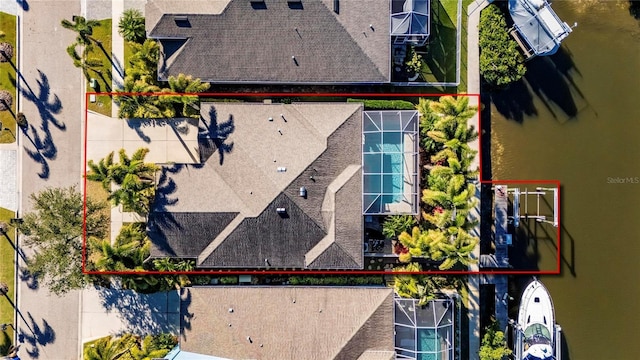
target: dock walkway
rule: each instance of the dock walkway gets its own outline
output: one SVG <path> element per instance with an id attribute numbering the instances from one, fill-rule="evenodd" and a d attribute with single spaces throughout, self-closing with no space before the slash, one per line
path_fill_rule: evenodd
<path id="1" fill-rule="evenodd" d="M 499 185 L 495 187 L 494 194 L 494 216 L 495 236 L 494 240 L 495 244 L 495 254 L 496 262 L 498 267 L 509 267 L 508 248 L 510 236 L 507 231 L 508 221 L 507 215 L 508 207 L 508 199 L 507 186 L 503 185 Z"/>

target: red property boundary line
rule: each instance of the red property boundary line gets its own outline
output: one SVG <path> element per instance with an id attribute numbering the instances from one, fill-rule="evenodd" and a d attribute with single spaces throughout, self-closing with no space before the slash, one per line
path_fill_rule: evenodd
<path id="1" fill-rule="evenodd" d="M 179 272 L 153 271 L 86 271 L 86 211 L 86 180 L 88 109 L 85 105 L 85 114 L 84 119 L 85 125 L 83 163 L 83 203 L 83 232 L 82 255 L 82 273 L 96 275 L 215 275 L 219 276 L 232 275 L 388 275 L 392 274 L 405 275 L 425 274 L 430 275 L 558 275 L 561 270 L 560 217 L 560 211 L 558 211 L 558 225 L 556 234 L 557 244 L 557 268 L 553 270 L 501 270 L 497 269 L 474 271 L 432 271 L 410 272 L 397 272 L 362 270 L 206 270 Z M 210 93 L 128 93 L 106 92 L 86 92 L 85 97 L 85 104 L 89 104 L 89 95 L 102 96 L 164 96 L 173 95 L 209 97 L 264 97 L 331 97 L 362 98 L 395 98 L 418 97 L 467 96 L 476 98 L 479 109 L 477 115 L 478 147 L 480 184 L 552 184 L 556 186 L 558 193 L 558 202 L 556 206 L 560 210 L 560 180 L 484 180 L 482 173 L 482 134 L 480 94 L 444 94 L 422 93 L 277 93 L 234 93 L 230 92 Z"/>

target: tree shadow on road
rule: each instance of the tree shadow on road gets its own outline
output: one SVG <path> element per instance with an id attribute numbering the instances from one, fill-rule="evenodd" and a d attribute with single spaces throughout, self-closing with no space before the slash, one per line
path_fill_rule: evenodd
<path id="1" fill-rule="evenodd" d="M 56 336 L 55 332 L 45 319 L 42 320 L 42 329 L 36 322 L 31 314 L 27 313 L 29 320 L 27 324 L 31 330 L 31 334 L 22 332 L 19 336 L 19 342 L 27 344 L 26 350 L 30 357 L 35 358 L 39 358 L 40 352 L 39 346 L 44 346 L 55 342 Z"/>
<path id="2" fill-rule="evenodd" d="M 21 94 L 26 100 L 35 104 L 39 113 L 40 124 L 39 129 L 35 123 L 38 117 L 34 116 L 28 116 L 30 123 L 29 128 L 22 130 L 24 135 L 31 141 L 32 149 L 25 145 L 25 151 L 30 158 L 41 164 L 42 168 L 39 174 L 40 178 L 47 179 L 49 176 L 49 166 L 48 161 L 55 160 L 57 153 L 57 148 L 53 141 L 50 125 L 52 125 L 59 130 L 66 131 L 66 125 L 55 117 L 63 108 L 60 100 L 56 94 L 51 95 L 51 90 L 48 78 L 42 71 L 38 70 L 39 75 L 38 84 L 38 94 L 36 94 L 20 74 L 20 79 L 25 82 L 26 88 L 20 87 Z"/>
<path id="3" fill-rule="evenodd" d="M 39 288 L 39 284 L 37 275 L 33 274 L 25 267 L 20 267 L 19 270 L 19 277 L 20 281 L 24 282 L 29 289 L 34 290 L 35 290 Z"/>
<path id="4" fill-rule="evenodd" d="M 16 3 L 21 7 L 23 11 L 29 11 L 30 7 L 27 1 L 28 0 L 16 0 Z"/>

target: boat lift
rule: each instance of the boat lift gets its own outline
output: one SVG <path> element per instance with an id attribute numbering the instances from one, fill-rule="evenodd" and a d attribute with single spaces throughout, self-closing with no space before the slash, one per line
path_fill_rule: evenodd
<path id="1" fill-rule="evenodd" d="M 557 228 L 558 224 L 558 213 L 559 209 L 558 198 L 558 188 L 546 188 L 538 187 L 533 191 L 529 191 L 526 187 L 523 193 L 520 188 L 508 188 L 507 192 L 513 194 L 513 215 L 508 217 L 513 223 L 516 229 L 519 225 L 520 219 L 527 219 L 531 218 L 536 220 L 537 222 L 550 224 Z M 544 196 L 548 192 L 553 192 L 553 220 L 548 220 L 546 215 L 540 215 L 540 196 Z M 536 196 L 536 215 L 531 215 L 527 213 L 528 209 L 528 200 L 529 196 Z M 525 208 L 525 215 L 521 214 L 520 204 L 521 202 L 521 197 L 524 197 Z"/>

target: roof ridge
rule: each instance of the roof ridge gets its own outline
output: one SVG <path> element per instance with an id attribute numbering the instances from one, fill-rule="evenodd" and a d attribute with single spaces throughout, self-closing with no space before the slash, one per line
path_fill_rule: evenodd
<path id="1" fill-rule="evenodd" d="M 242 213 L 238 213 L 231 222 L 229 222 L 225 228 L 206 246 L 198 256 L 196 260 L 198 266 L 202 264 L 208 257 L 210 257 L 220 244 L 222 244 L 231 233 L 233 233 L 246 217 Z"/>
<path id="2" fill-rule="evenodd" d="M 325 147 L 324 151 L 326 151 L 327 145 L 327 137 L 323 136 L 320 132 L 307 117 L 298 110 L 300 104 L 296 103 L 297 104 L 283 104 L 283 107 L 288 110 L 294 112 L 299 116 L 300 122 L 304 127 L 308 129 L 320 140 L 324 139 Z"/>
<path id="3" fill-rule="evenodd" d="M 360 170 L 361 166 L 359 165 L 352 164 L 344 168 L 342 172 L 327 186 L 324 199 L 322 203 L 321 210 L 322 213 L 328 213 L 331 217 L 329 223 L 324 225 L 327 226 L 326 236 L 305 254 L 305 261 L 307 267 L 310 265 L 333 244 L 337 245 L 355 264 L 359 264 L 338 242 L 336 238 L 335 217 L 335 198 L 338 191 Z M 309 259 L 306 258 L 309 254 Z"/>

